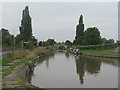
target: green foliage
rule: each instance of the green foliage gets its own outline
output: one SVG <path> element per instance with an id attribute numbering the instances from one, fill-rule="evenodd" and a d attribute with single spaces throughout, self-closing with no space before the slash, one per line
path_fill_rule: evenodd
<path id="1" fill-rule="evenodd" d="M 17 46 L 21 47 L 19 46 L 21 46 L 21 42 L 22 42 L 24 36 L 20 34 L 18 34 L 15 38 L 16 47 Z"/>
<path id="2" fill-rule="evenodd" d="M 95 27 L 91 28 L 93 27 L 89 28 L 85 31 L 85 40 L 87 45 L 96 45 L 101 43 L 101 38 L 99 30 Z"/>
<path id="3" fill-rule="evenodd" d="M 112 39 L 110 39 L 105 42 L 108 44 L 113 44 L 114 42 L 114 40 Z"/>
<path id="4" fill-rule="evenodd" d="M 66 40 L 65 45 L 70 46 L 72 46 L 72 42 L 68 40 Z"/>
<path id="5" fill-rule="evenodd" d="M 118 39 L 116 42 L 119 47 L 120 45 L 120 41 Z"/>
<path id="6" fill-rule="evenodd" d="M 42 41 L 39 41 L 39 46 L 42 46 Z"/>
<path id="7" fill-rule="evenodd" d="M 34 36 L 33 35 L 30 39 L 29 37 L 28 43 L 24 43 L 24 48 L 28 48 L 31 49 L 37 46 L 37 38 L 36 40 Z"/>
<path id="8" fill-rule="evenodd" d="M 22 18 L 21 22 L 20 31 L 20 35 L 23 35 L 23 39 L 22 37 L 23 41 L 27 41 L 32 35 L 32 31 L 31 18 L 29 14 L 29 10 L 27 5 L 25 8 L 25 10 L 23 10 Z"/>
<path id="9" fill-rule="evenodd" d="M 82 53 L 88 54 L 101 55 L 105 55 L 118 56 L 118 53 L 117 52 L 113 52 L 114 50 L 115 49 L 110 49 L 98 50 L 100 49 L 96 50 L 90 50 L 92 49 L 88 50 L 81 50 Z"/>
<path id="10" fill-rule="evenodd" d="M 55 41 L 53 40 L 55 39 L 48 39 L 46 42 L 47 46 L 54 46 Z"/>
<path id="11" fill-rule="evenodd" d="M 107 40 L 106 38 L 101 38 L 101 42 L 102 44 L 106 44 Z"/>
<path id="12" fill-rule="evenodd" d="M 39 89 L 34 86 L 30 84 L 26 84 L 25 81 L 19 78 L 16 79 L 16 80 L 21 86 L 25 88 L 25 90 L 41 90 Z"/>
<path id="13" fill-rule="evenodd" d="M 91 45 L 104 44 L 104 43 L 107 44 L 114 43 L 114 41 L 110 39 L 111 40 L 107 40 L 104 38 L 101 39 L 100 33 L 98 29 L 99 28 L 93 27 L 88 28 L 85 32 L 84 30 L 83 17 L 81 14 L 79 21 L 79 23 L 76 27 L 76 33 L 75 40 L 73 42 L 74 45 Z"/>
<path id="14" fill-rule="evenodd" d="M 114 40 L 112 39 L 107 40 L 106 38 L 101 38 L 102 45 L 103 44 L 113 44 L 114 42 Z"/>
<path id="15" fill-rule="evenodd" d="M 5 57 L 7 58 L 3 58 L 2 61 L 2 66 L 4 66 L 9 65 L 7 64 L 13 61 L 13 58 L 11 57 Z"/>
<path id="16" fill-rule="evenodd" d="M 83 15 L 81 15 L 79 20 L 79 24 L 83 24 Z"/>
<path id="17" fill-rule="evenodd" d="M 0 34 L 2 34 L 2 46 L 7 47 L 9 47 L 13 45 L 13 40 L 14 36 L 10 34 L 8 30 L 3 28 L 0 30 Z"/>
<path id="18" fill-rule="evenodd" d="M 114 43 L 112 44 L 106 44 L 94 45 L 82 45 L 84 46 L 78 45 L 73 46 L 76 47 L 80 49 L 80 50 L 91 49 L 112 49 L 118 47 L 118 43 Z"/>
<path id="19" fill-rule="evenodd" d="M 49 39 L 46 41 L 41 42 L 43 41 L 41 41 L 39 42 L 39 46 L 53 46 L 57 43 L 53 40 L 55 39 Z"/>
<path id="20" fill-rule="evenodd" d="M 31 60 L 31 58 L 23 58 L 22 60 L 11 65 L 10 66 L 9 68 L 5 69 L 3 69 L 3 76 L 9 75 L 14 69 L 16 66 L 21 64 L 29 60 Z"/>
<path id="21" fill-rule="evenodd" d="M 26 81 L 19 79 L 21 78 L 16 78 L 16 81 L 22 84 Z"/>
<path id="22" fill-rule="evenodd" d="M 84 35 L 84 27 L 83 20 L 83 16 L 81 14 L 79 21 L 79 23 L 76 27 L 76 35 L 75 39 L 74 44 L 79 45 L 84 45 L 85 44 Z"/>
<path id="23" fill-rule="evenodd" d="M 59 46 L 59 50 L 65 50 L 65 47 L 61 45 Z"/>
<path id="24" fill-rule="evenodd" d="M 2 81 L 2 85 L 5 86 L 8 84 L 3 82 Z"/>
<path id="25" fill-rule="evenodd" d="M 27 5 L 25 8 L 25 10 L 23 10 L 22 16 L 21 25 L 19 29 L 20 29 L 20 34 L 16 36 L 15 40 L 16 38 L 16 46 L 18 47 L 22 47 L 22 43 L 23 44 L 23 48 L 27 49 L 31 49 L 37 46 L 37 41 L 33 35 L 32 37 L 32 31 L 31 18 L 29 14 L 29 10 Z"/>

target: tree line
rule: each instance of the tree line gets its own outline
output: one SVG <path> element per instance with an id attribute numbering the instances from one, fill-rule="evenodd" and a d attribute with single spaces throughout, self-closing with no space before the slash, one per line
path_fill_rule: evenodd
<path id="1" fill-rule="evenodd" d="M 100 32 L 98 28 L 96 27 L 90 27 L 85 30 L 84 29 L 83 19 L 83 15 L 81 15 L 79 19 L 79 23 L 76 27 L 76 34 L 75 39 L 72 43 L 70 40 L 66 40 L 65 44 L 70 46 L 73 45 L 94 45 L 107 44 L 111 44 L 115 43 L 114 39 L 108 39 L 108 40 L 105 38 L 101 38 Z M 116 42 L 119 43 L 119 41 Z"/>
<path id="2" fill-rule="evenodd" d="M 85 30 L 84 29 L 83 16 L 81 15 L 79 19 L 79 23 L 76 27 L 76 33 L 75 40 L 73 41 L 67 40 L 64 42 L 58 42 L 58 43 L 53 39 L 49 39 L 45 41 L 38 41 L 32 33 L 32 20 L 29 13 L 29 9 L 28 6 L 26 6 L 22 13 L 22 15 L 21 24 L 19 28 L 20 34 L 18 34 L 15 38 L 15 36 L 10 34 L 8 30 L 3 28 L 0 31 L 1 34 L 2 32 L 2 46 L 9 47 L 13 47 L 15 43 L 15 47 L 17 47 L 17 48 L 22 46 L 23 45 L 25 49 L 33 48 L 39 46 L 47 46 L 62 45 L 60 44 L 69 46 L 76 45 L 91 45 L 108 44 L 113 44 L 114 42 L 114 40 L 112 39 L 107 40 L 106 38 L 101 38 L 99 29 L 96 27 L 90 27 Z"/>

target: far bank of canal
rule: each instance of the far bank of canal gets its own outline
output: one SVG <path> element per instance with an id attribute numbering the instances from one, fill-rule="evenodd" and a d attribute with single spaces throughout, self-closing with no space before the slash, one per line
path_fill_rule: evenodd
<path id="1" fill-rule="evenodd" d="M 113 48 L 115 49 L 90 49 L 86 50 L 88 49 L 84 50 L 80 50 L 83 55 L 88 56 L 98 57 L 107 58 L 114 58 L 119 59 L 120 57 L 120 52 L 118 48 Z"/>
<path id="2" fill-rule="evenodd" d="M 105 58 L 84 56 L 83 55 L 79 56 L 75 56 L 71 54 L 64 52 L 58 52 L 43 60 L 38 60 L 38 62 L 36 62 L 36 66 L 30 77 L 31 79 L 28 81 L 32 84 L 38 87 L 47 88 L 117 88 L 118 86 L 118 59 Z"/>

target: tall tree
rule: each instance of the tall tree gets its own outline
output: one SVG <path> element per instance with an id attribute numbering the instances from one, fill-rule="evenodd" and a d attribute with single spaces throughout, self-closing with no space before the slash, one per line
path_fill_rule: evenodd
<path id="1" fill-rule="evenodd" d="M 23 41 L 28 41 L 28 39 L 30 39 L 32 35 L 32 31 L 31 18 L 29 14 L 29 10 L 27 5 L 25 8 L 25 10 L 23 10 L 21 23 L 20 30 L 20 35 L 22 35 L 23 39 L 22 37 Z"/>
<path id="2" fill-rule="evenodd" d="M 81 14 L 79 21 L 79 23 L 76 27 L 76 35 L 75 39 L 74 44 L 79 45 L 81 45 L 85 44 L 84 35 L 84 27 L 83 20 L 83 16 Z"/>
<path id="3" fill-rule="evenodd" d="M 23 41 L 25 44 L 24 43 L 24 48 L 31 48 L 37 46 L 37 41 L 33 35 L 32 37 L 32 31 L 31 18 L 29 14 L 29 10 L 28 6 L 26 6 L 22 13 L 22 16 L 21 25 L 19 29 L 20 30 L 20 34 L 17 35 L 16 39 L 16 43 L 18 47 L 22 46 L 19 44 Z"/>

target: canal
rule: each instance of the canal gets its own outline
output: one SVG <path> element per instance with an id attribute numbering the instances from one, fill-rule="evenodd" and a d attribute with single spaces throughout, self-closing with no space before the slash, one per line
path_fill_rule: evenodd
<path id="1" fill-rule="evenodd" d="M 71 54 L 64 52 L 58 52 L 48 57 L 47 57 L 42 60 L 38 60 L 38 62 L 37 62 L 33 72 L 32 73 L 29 78 L 29 82 L 34 85 L 38 87 L 45 88 L 118 88 L 118 61 L 117 59 L 103 58 L 94 57 L 82 56 L 75 56 Z"/>

